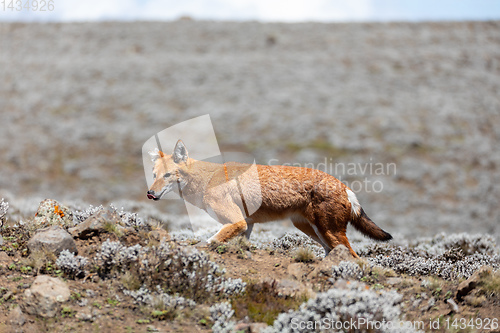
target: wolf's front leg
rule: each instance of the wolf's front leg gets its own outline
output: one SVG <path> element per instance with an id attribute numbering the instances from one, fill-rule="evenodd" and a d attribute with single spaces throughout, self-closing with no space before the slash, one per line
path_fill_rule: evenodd
<path id="1" fill-rule="evenodd" d="M 221 242 L 225 242 L 229 240 L 246 232 L 248 227 L 246 222 L 247 221 L 243 220 L 235 223 L 225 224 L 215 235 L 208 239 L 208 243 L 215 241 Z"/>
<path id="2" fill-rule="evenodd" d="M 217 219 L 223 226 L 217 233 L 208 240 L 209 243 L 213 241 L 225 242 L 244 233 L 249 229 L 243 213 L 243 209 L 236 203 L 227 197 L 219 199 L 217 196 L 213 196 L 211 201 L 207 199 L 206 206 L 214 212 Z"/>

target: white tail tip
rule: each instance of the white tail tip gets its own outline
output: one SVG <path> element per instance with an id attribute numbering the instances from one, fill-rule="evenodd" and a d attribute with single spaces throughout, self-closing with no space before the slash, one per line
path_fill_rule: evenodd
<path id="1" fill-rule="evenodd" d="M 359 216 L 361 211 L 361 207 L 356 196 L 354 192 L 353 192 L 349 189 L 346 190 L 348 197 L 348 199 L 351 204 L 351 211 L 354 216 Z"/>

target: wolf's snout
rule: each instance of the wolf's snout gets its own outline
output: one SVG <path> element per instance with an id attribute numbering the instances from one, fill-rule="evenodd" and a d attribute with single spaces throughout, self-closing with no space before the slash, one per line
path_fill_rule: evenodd
<path id="1" fill-rule="evenodd" d="M 154 195 L 154 191 L 150 190 L 147 192 L 147 195 L 148 199 L 156 199 L 156 196 Z"/>

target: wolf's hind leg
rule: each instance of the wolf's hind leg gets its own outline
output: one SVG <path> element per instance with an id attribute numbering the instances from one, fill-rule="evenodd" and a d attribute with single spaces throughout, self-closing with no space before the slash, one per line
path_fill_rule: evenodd
<path id="1" fill-rule="evenodd" d="M 331 248 L 332 249 L 336 247 L 337 245 L 341 244 L 347 247 L 347 248 L 351 254 L 354 258 L 359 258 L 359 257 L 355 252 L 350 245 L 350 244 L 345 233 L 345 231 L 337 231 L 333 232 L 329 230 L 321 230 L 321 228 L 317 228 L 320 230 L 318 230 L 322 235 L 321 239 L 325 239 L 325 240 Z"/>
<path id="2" fill-rule="evenodd" d="M 248 240 L 249 239 L 254 225 L 254 223 L 248 223 L 247 221 L 247 230 L 245 232 L 245 236 Z"/>
<path id="3" fill-rule="evenodd" d="M 331 249 L 327 245 L 327 244 L 320 239 L 311 225 L 309 221 L 305 218 L 301 216 L 293 216 L 292 215 L 291 220 L 295 227 L 302 231 L 304 233 L 309 236 L 323 247 L 325 251 L 325 255 L 329 253 Z"/>

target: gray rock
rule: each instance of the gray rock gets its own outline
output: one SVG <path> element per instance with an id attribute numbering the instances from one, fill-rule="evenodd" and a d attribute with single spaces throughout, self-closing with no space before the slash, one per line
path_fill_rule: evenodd
<path id="1" fill-rule="evenodd" d="M 292 277 L 298 280 L 300 280 L 305 276 L 307 272 L 307 268 L 305 264 L 301 263 L 291 263 L 287 268 L 287 273 Z"/>
<path id="2" fill-rule="evenodd" d="M 106 227 L 107 223 L 114 223 L 117 227 L 121 227 L 117 224 L 120 222 L 120 218 L 115 214 L 107 210 L 100 210 L 86 219 L 85 221 L 72 228 L 67 230 L 76 238 L 83 239 L 87 239 L 100 234 L 107 232 Z"/>
<path id="3" fill-rule="evenodd" d="M 331 269 L 332 271 L 332 266 L 337 265 L 342 261 L 353 261 L 355 260 L 352 256 L 347 248 L 343 245 L 338 245 L 324 258 L 317 264 L 315 268 L 311 273 L 309 277 L 313 278 L 320 276 L 331 276 L 332 274 Z"/>
<path id="4" fill-rule="evenodd" d="M 6 301 L 8 300 L 13 296 L 13 292 L 10 290 L 8 290 L 3 296 L 3 300 Z"/>
<path id="5" fill-rule="evenodd" d="M 251 323 L 250 326 L 250 332 L 253 333 L 260 333 L 263 329 L 267 328 L 267 324 L 265 323 L 260 322 L 256 323 Z"/>
<path id="6" fill-rule="evenodd" d="M 160 241 L 164 240 L 168 241 L 170 240 L 170 236 L 166 230 L 161 228 L 157 228 L 159 229 L 152 230 L 150 233 L 150 237 L 155 240 L 158 241 Z M 206 244 L 205 242 L 201 242 L 195 245 L 198 247 L 202 246 L 206 246 Z"/>
<path id="7" fill-rule="evenodd" d="M 284 279 L 278 282 L 277 288 L 281 294 L 289 296 L 304 295 L 308 295 L 308 298 L 312 298 L 316 295 L 314 291 L 304 283 L 289 279 Z"/>
<path id="8" fill-rule="evenodd" d="M 17 306 L 11 310 L 9 314 L 8 321 L 11 325 L 15 325 L 20 326 L 24 325 L 26 321 L 26 319 L 22 311 L 19 306 Z"/>
<path id="9" fill-rule="evenodd" d="M 331 250 L 329 254 L 325 257 L 325 259 L 330 260 L 332 260 L 336 262 L 345 261 L 353 261 L 354 259 L 353 257 L 346 246 L 342 245 L 338 245 L 333 249 Z"/>
<path id="10" fill-rule="evenodd" d="M 279 281 L 278 288 L 285 294 L 290 294 L 290 292 L 295 292 L 301 289 L 302 284 L 294 280 L 286 279 Z"/>
<path id="11" fill-rule="evenodd" d="M 29 240 L 27 245 L 30 251 L 30 252 L 41 251 L 45 250 L 54 253 L 57 257 L 61 251 L 66 250 L 76 254 L 77 250 L 76 244 L 71 235 L 59 226 L 52 226 L 52 227 L 41 229 Z"/>
<path id="12" fill-rule="evenodd" d="M 73 214 L 71 210 L 67 207 L 52 199 L 46 199 L 40 203 L 40 204 L 34 218 L 33 223 L 36 229 L 43 228 L 53 225 L 62 226 L 60 227 L 67 228 L 73 226 Z"/>
<path id="13" fill-rule="evenodd" d="M 235 325 L 232 331 L 236 332 L 253 333 L 258 333 L 262 330 L 268 327 L 267 324 L 263 323 L 252 323 L 240 322 Z"/>
<path id="14" fill-rule="evenodd" d="M 459 308 L 455 301 L 451 298 L 450 297 L 447 301 L 447 303 L 449 306 L 452 312 L 457 313 L 459 312 Z"/>
<path id="15" fill-rule="evenodd" d="M 92 313 L 92 309 L 89 307 L 86 308 L 81 311 L 80 311 L 75 315 L 76 319 L 80 320 L 81 321 L 87 321 L 92 322 L 94 321 L 94 317 Z"/>
<path id="16" fill-rule="evenodd" d="M 386 283 L 392 286 L 394 286 L 400 284 L 403 280 L 402 278 L 396 277 L 389 277 L 388 279 L 387 277 Z"/>
<path id="17" fill-rule="evenodd" d="M 0 264 L 5 265 L 6 265 L 11 262 L 11 259 L 9 257 L 6 252 L 2 251 L 0 251 Z"/>
<path id="18" fill-rule="evenodd" d="M 436 303 L 436 299 L 433 297 L 431 297 L 428 301 L 427 306 L 425 308 L 427 311 L 434 307 Z"/>
<path id="19" fill-rule="evenodd" d="M 90 289 L 87 289 L 85 290 L 86 296 L 91 298 L 96 296 L 96 292 Z"/>
<path id="20" fill-rule="evenodd" d="M 80 299 L 77 303 L 80 307 L 83 307 L 88 305 L 88 301 L 90 301 L 86 298 L 84 298 Z"/>
<path id="21" fill-rule="evenodd" d="M 70 297 L 70 291 L 66 283 L 56 278 L 45 275 L 38 275 L 30 288 L 25 291 L 25 296 L 24 311 L 27 313 L 47 318 L 56 316 L 55 315 L 60 312 L 61 304 L 67 301 Z"/>

